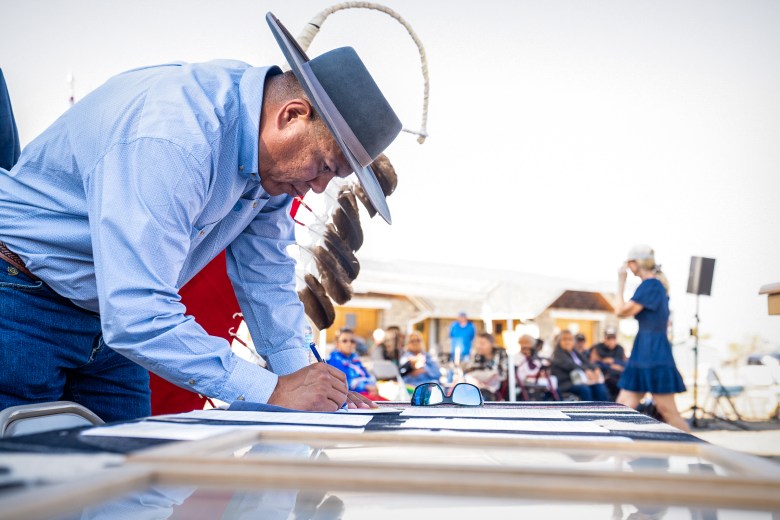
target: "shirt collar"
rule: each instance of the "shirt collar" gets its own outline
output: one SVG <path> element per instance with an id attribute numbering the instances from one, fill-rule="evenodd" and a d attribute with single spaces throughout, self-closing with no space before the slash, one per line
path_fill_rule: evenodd
<path id="1" fill-rule="evenodd" d="M 240 174 L 259 182 L 258 169 L 258 149 L 260 117 L 264 92 L 265 80 L 268 75 L 275 75 L 283 73 L 278 66 L 250 68 L 245 71 L 239 83 L 240 115 L 240 127 L 239 162 L 238 169 Z"/>

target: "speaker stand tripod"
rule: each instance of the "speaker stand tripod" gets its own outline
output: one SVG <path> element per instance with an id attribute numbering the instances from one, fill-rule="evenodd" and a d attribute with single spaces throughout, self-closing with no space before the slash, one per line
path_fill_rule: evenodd
<path id="1" fill-rule="evenodd" d="M 693 329 L 691 329 L 691 335 L 694 339 L 693 354 L 694 354 L 693 377 L 693 404 L 681 413 L 691 412 L 691 416 L 688 423 L 693 427 L 701 428 L 706 426 L 702 421 L 699 414 L 709 416 L 713 419 L 730 424 L 744 430 L 750 429 L 741 423 L 742 418 L 738 412 L 732 400 L 732 396 L 728 389 L 721 383 L 716 373 L 714 376 L 720 389 L 720 394 L 718 400 L 722 397 L 726 399 L 737 418 L 736 421 L 725 418 L 699 407 L 698 400 L 699 332 L 699 294 L 696 294 L 696 301 L 695 324 Z"/>

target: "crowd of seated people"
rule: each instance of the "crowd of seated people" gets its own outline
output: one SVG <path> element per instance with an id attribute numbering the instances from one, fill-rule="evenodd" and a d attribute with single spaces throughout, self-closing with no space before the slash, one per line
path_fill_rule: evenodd
<path id="1" fill-rule="evenodd" d="M 471 360 L 466 363 L 463 369 L 465 382 L 470 383 L 478 387 L 483 395 L 484 400 L 491 401 L 497 400 L 499 391 L 508 374 L 508 358 L 505 348 L 496 345 L 493 335 L 484 331 L 476 335 L 474 351 L 472 353 Z"/>
<path id="2" fill-rule="evenodd" d="M 619 390 L 617 383 L 626 361 L 625 350 L 618 344 L 615 329 L 607 329 L 603 341 L 588 349 L 585 336 L 564 329 L 556 337 L 554 350 L 550 359 L 540 356 L 543 341 L 526 334 L 519 338 L 520 354 L 514 357 L 517 395 L 518 400 L 543 400 L 576 399 L 588 401 L 613 401 Z M 470 360 L 457 366 L 450 362 L 442 369 L 434 355 L 427 350 L 423 335 L 415 330 L 405 337 L 398 326 L 387 328 L 366 357 L 368 368 L 374 360 L 388 360 L 398 367 L 398 374 L 407 390 L 411 391 L 419 384 L 431 382 L 441 383 L 445 390 L 457 382 L 468 382 L 478 387 L 486 401 L 508 399 L 508 357 L 506 349 L 497 344 L 492 334 L 482 332 L 477 334 Z M 356 343 L 353 331 L 345 328 L 340 330 L 328 362 L 345 372 L 351 389 L 372 397 L 377 397 L 377 381 L 355 350 Z M 454 379 L 446 376 L 454 371 Z"/>
<path id="3" fill-rule="evenodd" d="M 414 330 L 407 338 L 406 343 L 399 359 L 399 370 L 405 384 L 412 389 L 420 384 L 430 382 L 439 382 L 441 375 L 439 364 L 430 353 L 426 351 L 422 334 Z"/>
<path id="4" fill-rule="evenodd" d="M 355 349 L 358 342 L 353 330 L 348 328 L 341 328 L 336 336 L 332 351 L 326 362 L 343 371 L 346 375 L 350 389 L 361 393 L 373 399 L 387 400 L 379 394 L 389 395 L 391 400 L 403 399 L 396 389 L 410 395 L 418 384 L 430 382 L 440 383 L 442 374 L 440 367 L 435 357 L 426 351 L 423 335 L 415 330 L 405 337 L 398 326 L 391 326 L 375 335 L 376 343 L 365 353 L 362 361 Z M 388 379 L 388 363 L 376 374 L 372 371 L 380 361 L 388 361 L 395 366 L 396 374 L 392 379 Z M 394 382 L 393 388 L 382 387 L 380 392 L 380 385 L 387 385 Z M 402 380 L 402 386 L 397 386 Z M 377 381 L 377 374 L 381 381 Z"/>
<path id="5" fill-rule="evenodd" d="M 366 368 L 363 364 L 359 356 L 355 351 L 356 343 L 354 331 L 348 328 L 341 328 L 337 334 L 334 349 L 327 359 L 327 363 L 337 368 L 345 373 L 350 390 L 360 393 L 374 400 L 381 399 L 377 393 L 376 379 Z"/>
<path id="6" fill-rule="evenodd" d="M 618 344 L 617 333 L 614 328 L 607 328 L 604 337 L 603 341 L 593 346 L 590 350 L 590 361 L 599 367 L 604 375 L 605 381 L 611 401 L 615 401 L 620 390 L 618 386 L 618 382 L 624 370 L 628 360 L 624 348 Z"/>
<path id="7" fill-rule="evenodd" d="M 371 359 L 381 359 L 390 361 L 398 365 L 400 358 L 404 339 L 400 327 L 393 325 L 388 327 L 384 331 L 380 330 L 381 337 L 370 351 Z"/>
<path id="8" fill-rule="evenodd" d="M 539 351 L 544 343 L 528 334 L 524 334 L 519 338 L 520 354 L 516 368 L 517 380 L 519 388 L 519 397 L 525 400 L 559 400 L 557 378 L 550 373 L 551 360 L 539 356 Z"/>
<path id="9" fill-rule="evenodd" d="M 568 330 L 563 330 L 556 336 L 555 347 L 552 358 L 551 372 L 557 379 L 559 391 L 576 395 L 581 401 L 609 401 L 609 396 L 602 371 L 597 365 L 593 364 L 585 354 L 576 350 L 574 335 Z"/>

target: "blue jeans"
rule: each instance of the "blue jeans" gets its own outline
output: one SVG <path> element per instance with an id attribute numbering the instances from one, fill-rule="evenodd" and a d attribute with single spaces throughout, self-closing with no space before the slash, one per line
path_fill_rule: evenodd
<path id="1" fill-rule="evenodd" d="M 587 385 L 573 385 L 568 391 L 575 394 L 583 401 L 609 401 L 608 391 L 606 387 L 602 382 L 597 384 Z"/>
<path id="2" fill-rule="evenodd" d="M 85 406 L 106 422 L 133 419 L 150 415 L 150 396 L 148 371 L 112 350 L 103 342 L 99 315 L 80 308 L 57 294 L 43 282 L 33 280 L 24 274 L 13 269 L 9 271 L 10 264 L 0 259 L 0 372 L 0 409 L 17 405 L 62 400 L 74 401 Z"/>

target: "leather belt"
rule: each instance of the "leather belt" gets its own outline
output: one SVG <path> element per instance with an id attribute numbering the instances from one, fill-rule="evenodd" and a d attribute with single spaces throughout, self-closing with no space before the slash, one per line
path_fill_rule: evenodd
<path id="1" fill-rule="evenodd" d="M 25 266 L 21 258 L 10 250 L 8 248 L 4 243 L 0 241 L 0 258 L 10 264 L 19 271 L 23 273 L 35 281 L 39 281 L 40 279 L 29 271 Z M 10 272 L 12 268 L 8 267 L 10 274 L 17 274 Z"/>

